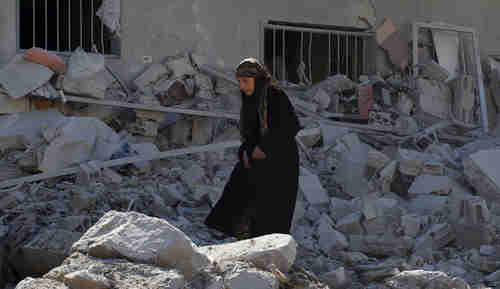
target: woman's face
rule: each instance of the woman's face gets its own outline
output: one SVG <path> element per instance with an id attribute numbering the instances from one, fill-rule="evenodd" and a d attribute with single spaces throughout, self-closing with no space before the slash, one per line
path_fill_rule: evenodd
<path id="1" fill-rule="evenodd" d="M 255 89 L 255 81 L 253 77 L 238 77 L 239 85 L 240 85 L 240 89 L 245 95 L 250 96 L 254 93 Z"/>

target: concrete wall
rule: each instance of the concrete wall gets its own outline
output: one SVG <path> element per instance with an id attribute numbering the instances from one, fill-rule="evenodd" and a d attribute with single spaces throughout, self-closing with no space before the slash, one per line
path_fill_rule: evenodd
<path id="1" fill-rule="evenodd" d="M 216 64 L 226 67 L 233 67 L 244 56 L 259 56 L 260 50 L 259 24 L 268 20 L 275 20 L 361 27 L 366 27 L 358 20 L 358 16 L 364 16 L 370 19 L 388 17 L 405 29 L 411 21 L 439 21 L 457 25 L 471 26 L 479 30 L 483 54 L 500 52 L 500 36 L 496 29 L 500 23 L 500 17 L 496 14 L 500 9 L 500 0 L 479 0 L 475 1 L 465 0 L 374 0 L 377 6 L 376 15 L 368 0 L 311 0 L 307 1 L 297 0 L 250 1 L 246 0 L 150 0 L 146 1 L 122 0 L 122 51 L 120 69 L 134 74 L 143 67 L 143 56 L 152 56 L 154 61 L 159 61 L 166 56 L 175 54 L 186 49 L 198 50 L 205 54 L 207 63 Z M 0 64 L 4 63 L 14 55 L 16 48 L 16 21 L 15 0 L 2 0 L 0 4 Z"/>

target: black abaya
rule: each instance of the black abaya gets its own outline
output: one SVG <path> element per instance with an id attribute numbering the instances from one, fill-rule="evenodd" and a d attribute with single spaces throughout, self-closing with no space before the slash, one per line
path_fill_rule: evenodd
<path id="1" fill-rule="evenodd" d="M 297 196 L 299 169 L 299 156 L 295 137 L 300 129 L 299 122 L 292 106 L 286 94 L 281 90 L 272 86 L 268 88 L 267 96 L 268 102 L 268 131 L 262 136 L 260 132 L 260 125 L 257 109 L 258 105 L 256 96 L 243 96 L 242 119 L 246 122 L 242 124 L 245 129 L 242 133 L 245 141 L 241 146 L 239 152 L 240 160 L 233 170 L 229 180 L 225 187 L 221 198 L 205 220 L 205 224 L 210 227 L 234 236 L 234 222 L 241 217 L 244 212 L 253 212 L 250 236 L 254 237 L 274 233 L 289 233 Z M 244 168 L 242 160 L 242 152 L 246 151 L 249 158 L 257 145 L 266 155 L 266 159 L 260 160 L 249 159 L 251 168 Z"/>

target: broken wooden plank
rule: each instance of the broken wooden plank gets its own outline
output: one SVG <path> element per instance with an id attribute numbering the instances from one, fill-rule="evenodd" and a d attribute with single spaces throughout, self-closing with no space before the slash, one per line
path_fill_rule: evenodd
<path id="1" fill-rule="evenodd" d="M 119 107 L 152 111 L 177 113 L 189 115 L 209 117 L 224 118 L 230 119 L 239 120 L 239 114 L 221 111 L 206 111 L 190 109 L 179 108 L 159 106 L 155 106 L 144 104 L 129 103 L 125 102 L 106 100 L 100 100 L 82 97 L 66 94 L 66 100 L 69 102 L 73 102 L 102 105 Z"/>

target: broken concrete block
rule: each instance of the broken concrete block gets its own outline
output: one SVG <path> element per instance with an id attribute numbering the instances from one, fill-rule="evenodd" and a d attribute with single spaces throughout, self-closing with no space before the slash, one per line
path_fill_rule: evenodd
<path id="1" fill-rule="evenodd" d="M 166 65 L 173 73 L 173 77 L 178 78 L 187 75 L 195 75 L 196 73 L 195 69 L 194 69 L 188 56 L 184 56 L 180 57 L 176 57 L 170 60 L 166 63 Z"/>
<path id="2" fill-rule="evenodd" d="M 408 212 L 410 213 L 417 214 L 423 216 L 429 215 L 433 215 L 434 213 L 443 211 L 446 207 L 449 197 L 444 196 L 426 195 L 421 195 L 411 200 L 408 204 Z"/>
<path id="3" fill-rule="evenodd" d="M 349 133 L 349 129 L 348 128 L 330 125 L 324 123 L 320 123 L 320 128 L 324 146 L 329 146 L 335 144 L 338 138 L 348 134 Z"/>
<path id="4" fill-rule="evenodd" d="M 423 221 L 421 216 L 414 214 L 408 214 L 401 217 L 401 224 L 404 230 L 405 235 L 409 236 L 414 238 L 418 236 L 421 230 L 423 225 Z"/>
<path id="5" fill-rule="evenodd" d="M 374 149 L 371 149 L 368 151 L 367 166 L 376 169 L 374 170 L 379 170 L 386 166 L 391 160 L 388 156 L 384 154 L 384 153 Z"/>
<path id="6" fill-rule="evenodd" d="M 436 271 L 415 270 L 411 271 L 404 271 L 389 279 L 385 280 L 385 285 L 392 289 L 433 289 L 446 288 L 469 289 L 471 288 L 465 281 L 459 278 L 451 278 L 446 274 L 442 272 Z"/>
<path id="7" fill-rule="evenodd" d="M 418 255 L 427 255 L 432 253 L 432 251 L 438 250 L 445 246 L 456 239 L 456 235 L 455 231 L 451 225 L 447 223 L 434 224 L 424 235 L 419 237 L 416 241 L 414 249 L 414 253 Z"/>
<path id="8" fill-rule="evenodd" d="M 48 82 L 55 72 L 46 67 L 23 59 L 23 55 L 17 55 L 12 61 L 1 69 L 0 70 L 0 87 L 13 99 L 19 99 Z"/>
<path id="9" fill-rule="evenodd" d="M 78 78 L 74 78 L 67 76 L 63 79 L 63 90 L 68 93 L 79 95 L 83 95 L 94 98 L 100 99 L 104 99 L 106 96 L 106 91 L 108 88 L 115 80 L 109 72 L 103 68 L 95 73 L 86 77 Z M 72 69 L 70 64 L 70 69 Z"/>
<path id="10" fill-rule="evenodd" d="M 91 273 L 87 270 L 81 270 L 74 272 L 70 273 L 64 276 L 66 285 L 73 289 L 106 289 L 112 287 L 112 282 L 104 276 Z"/>
<path id="11" fill-rule="evenodd" d="M 168 139 L 169 139 L 171 143 L 180 145 L 184 146 L 190 144 L 191 139 L 192 127 L 192 121 L 186 120 L 187 119 L 182 119 L 173 124 L 168 127 L 168 133 L 167 131 Z"/>
<path id="12" fill-rule="evenodd" d="M 479 195 L 489 201 L 500 203 L 500 171 L 499 167 L 500 163 L 491 161 L 499 158 L 500 156 L 500 150 L 481 150 L 471 155 L 463 160 L 464 172 L 468 180 L 474 187 Z"/>
<path id="13" fill-rule="evenodd" d="M 137 118 L 135 122 L 130 122 L 132 123 L 127 124 L 127 129 L 131 134 L 144 136 L 153 137 L 157 136 L 159 127 L 159 123 L 157 121 L 139 118 Z"/>
<path id="14" fill-rule="evenodd" d="M 423 174 L 431 175 L 435 175 L 439 176 L 444 175 L 444 165 L 440 162 L 435 160 L 435 157 L 429 154 L 416 151 L 409 150 L 398 148 L 399 171 L 404 174 L 411 176 L 417 176 Z"/>
<path id="15" fill-rule="evenodd" d="M 150 86 L 156 83 L 161 78 L 169 73 L 167 69 L 164 65 L 157 63 L 155 63 L 150 66 L 141 74 L 133 81 L 136 86 L 139 90 L 143 91 L 146 86 Z"/>
<path id="16" fill-rule="evenodd" d="M 319 111 L 327 109 L 330 105 L 331 101 L 331 98 L 323 89 L 319 88 L 316 92 L 313 97 L 313 101 L 315 101 L 318 105 Z"/>
<path id="17" fill-rule="evenodd" d="M 360 252 L 340 252 L 340 255 L 344 263 L 349 266 L 352 266 L 368 262 L 369 261 L 369 257 L 364 254 Z"/>
<path id="18" fill-rule="evenodd" d="M 362 214 L 359 212 L 355 212 L 338 220 L 335 226 L 336 229 L 341 232 L 345 234 L 362 234 L 363 230 L 361 226 L 361 222 Z"/>
<path id="19" fill-rule="evenodd" d="M 366 166 L 369 147 L 361 142 L 356 134 L 348 134 L 337 140 L 341 144 L 339 160 L 339 165 L 336 169 L 336 178 L 343 188 L 346 193 L 354 197 L 360 197 L 366 194 L 369 190 L 368 183 L 365 177 L 367 167 Z"/>
<path id="20" fill-rule="evenodd" d="M 255 238 L 241 241 L 218 245 L 200 247 L 199 250 L 208 256 L 213 260 L 217 262 L 242 260 L 253 264 L 261 268 L 267 268 L 272 264 L 282 272 L 287 273 L 295 261 L 297 245 L 292 236 L 284 234 L 271 234 Z"/>
<path id="21" fill-rule="evenodd" d="M 387 278 L 392 277 L 400 273 L 400 270 L 397 268 L 382 268 L 384 269 L 373 270 L 362 272 L 360 275 L 361 280 L 365 283 L 367 283 L 379 281 Z"/>
<path id="22" fill-rule="evenodd" d="M 78 212 L 84 210 L 88 210 L 90 211 L 95 208 L 97 202 L 98 196 L 96 193 L 93 193 L 81 187 L 74 187 L 73 190 L 72 202 L 71 202 L 74 212 Z"/>
<path id="23" fill-rule="evenodd" d="M 376 39 L 378 44 L 388 53 L 392 63 L 399 69 L 404 71 L 407 66 L 409 61 L 408 46 L 407 42 L 403 40 L 402 34 L 397 29 L 390 19 L 384 19 L 384 21 L 376 30 Z"/>
<path id="24" fill-rule="evenodd" d="M 72 244 L 82 235 L 79 233 L 62 230 L 43 229 L 41 232 L 34 236 L 24 244 L 20 246 L 18 250 L 9 257 L 9 262 L 21 276 L 41 276 L 53 268 L 60 265 L 67 256 Z"/>
<path id="25" fill-rule="evenodd" d="M 26 112 L 30 111 L 29 99 L 23 98 L 17 99 L 13 99 L 7 95 L 8 94 L 2 92 L 2 89 L 0 85 L 0 114 L 10 114 Z"/>
<path id="26" fill-rule="evenodd" d="M 198 184 L 202 184 L 204 183 L 205 175 L 205 170 L 200 166 L 196 164 L 195 164 L 191 166 L 186 170 L 182 172 L 181 179 L 182 181 L 189 186 L 192 185 Z"/>
<path id="27" fill-rule="evenodd" d="M 406 256 L 410 251 L 413 246 L 413 239 L 406 237 L 383 236 L 371 235 L 351 235 L 349 238 L 350 244 L 349 249 L 352 251 L 358 251 L 364 253 L 368 255 L 377 256 Z"/>
<path id="28" fill-rule="evenodd" d="M 120 146 L 120 140 L 118 135 L 109 127 L 103 122 L 97 119 L 82 117 L 71 117 L 66 124 L 57 129 L 56 137 L 50 144 L 45 151 L 39 168 L 43 171 L 54 171 L 74 165 L 93 160 L 102 161 L 109 160 L 112 154 L 118 150 Z"/>
<path id="29" fill-rule="evenodd" d="M 343 199 L 335 198 L 331 198 L 330 201 L 329 210 L 329 214 L 332 219 L 337 222 L 338 221 L 342 218 L 355 212 L 361 209 L 361 206 L 357 206 L 356 204 L 351 201 L 348 201 Z"/>
<path id="30" fill-rule="evenodd" d="M 152 157 L 160 152 L 159 150 L 154 144 L 150 143 L 141 143 L 137 144 L 130 144 L 130 149 L 132 153 L 142 157 Z M 134 163 L 134 165 L 139 171 L 144 173 L 150 171 L 152 165 L 151 161 L 140 161 L 142 162 L 138 162 Z"/>
<path id="31" fill-rule="evenodd" d="M 298 225 L 297 223 L 305 216 L 306 212 L 306 203 L 302 201 L 298 200 L 297 199 L 295 206 L 292 222 L 292 229 L 290 230 L 294 231 L 294 230 Z"/>
<path id="32" fill-rule="evenodd" d="M 419 105 L 422 110 L 427 113 L 440 118 L 445 119 L 448 117 L 451 106 L 451 101 L 452 97 L 450 88 L 446 84 L 438 83 L 434 83 L 428 80 L 424 79 L 417 79 L 417 85 L 421 92 L 419 99 Z"/>
<path id="33" fill-rule="evenodd" d="M 326 284 L 332 288 L 338 289 L 347 288 L 351 285 L 352 281 L 348 275 L 346 273 L 344 267 L 341 267 L 333 271 L 328 272 L 322 275 L 321 278 Z"/>
<path id="34" fill-rule="evenodd" d="M 28 277 L 18 283 L 15 289 L 43 289 L 47 288 L 54 289 L 71 289 L 68 287 L 64 284 L 60 282 L 48 279 L 39 278 L 35 279 L 35 278 Z"/>
<path id="35" fill-rule="evenodd" d="M 199 248 L 181 231 L 162 219 L 148 217 L 142 214 L 133 212 L 124 213 L 113 211 L 109 211 L 75 243 L 72 248 L 73 252 L 82 252 L 98 258 L 124 258 L 138 262 L 153 263 L 159 266 L 179 269 L 188 280 L 195 274 L 210 263 L 210 258 L 200 252 Z"/>
<path id="36" fill-rule="evenodd" d="M 141 110 L 136 110 L 136 117 L 139 118 L 149 120 L 153 120 L 158 122 L 162 122 L 166 117 L 166 114 L 168 113 L 155 111 Z"/>
<path id="37" fill-rule="evenodd" d="M 192 135 L 192 144 L 195 145 L 204 145 L 210 143 L 213 137 L 214 131 L 214 123 L 212 119 L 208 118 L 195 118 L 194 120 L 193 118 Z"/>
<path id="38" fill-rule="evenodd" d="M 379 180 L 381 192 L 389 192 L 391 191 L 391 187 L 395 177 L 398 164 L 398 162 L 396 161 L 391 161 L 388 165 L 379 172 Z"/>
<path id="39" fill-rule="evenodd" d="M 326 190 L 322 186 L 318 177 L 314 175 L 308 176 L 299 176 L 299 187 L 303 194 L 305 198 L 310 204 L 315 205 L 319 205 L 328 204 L 329 200 Z"/>
<path id="40" fill-rule="evenodd" d="M 453 221 L 454 228 L 457 234 L 457 244 L 466 248 L 478 248 L 482 245 L 490 244 L 493 240 L 493 231 L 489 224 L 490 218 L 490 214 L 485 200 L 479 197 L 472 197 L 460 202 L 459 205 L 460 206 L 458 219 Z"/>
<path id="41" fill-rule="evenodd" d="M 317 231 L 317 234 L 319 237 L 318 243 L 320 248 L 325 254 L 329 255 L 333 254 L 337 250 L 341 250 L 347 248 L 349 245 L 347 238 L 341 233 L 335 230 L 333 222 L 325 213 L 321 217 Z"/>
<path id="42" fill-rule="evenodd" d="M 439 176 L 423 175 L 419 175 L 415 180 L 410 187 L 408 192 L 410 196 L 414 197 L 418 195 L 425 194 L 449 195 L 452 190 L 453 186 L 452 180 L 447 176 Z"/>
<path id="43" fill-rule="evenodd" d="M 388 210 L 396 206 L 398 202 L 397 200 L 386 198 L 379 198 L 374 194 L 370 194 L 362 198 L 363 214 L 366 220 L 368 220 L 385 215 Z"/>
<path id="44" fill-rule="evenodd" d="M 224 284 L 226 288 L 237 289 L 255 288 L 270 289 L 278 289 L 280 284 L 278 277 L 272 273 L 252 268 L 243 264 L 236 263 L 234 268 L 224 275 Z"/>
<path id="45" fill-rule="evenodd" d="M 450 74 L 447 70 L 438 63 L 433 60 L 431 60 L 426 62 L 422 65 L 421 74 L 421 75 L 432 80 L 435 80 L 440 82 L 444 82 L 449 78 Z"/>

